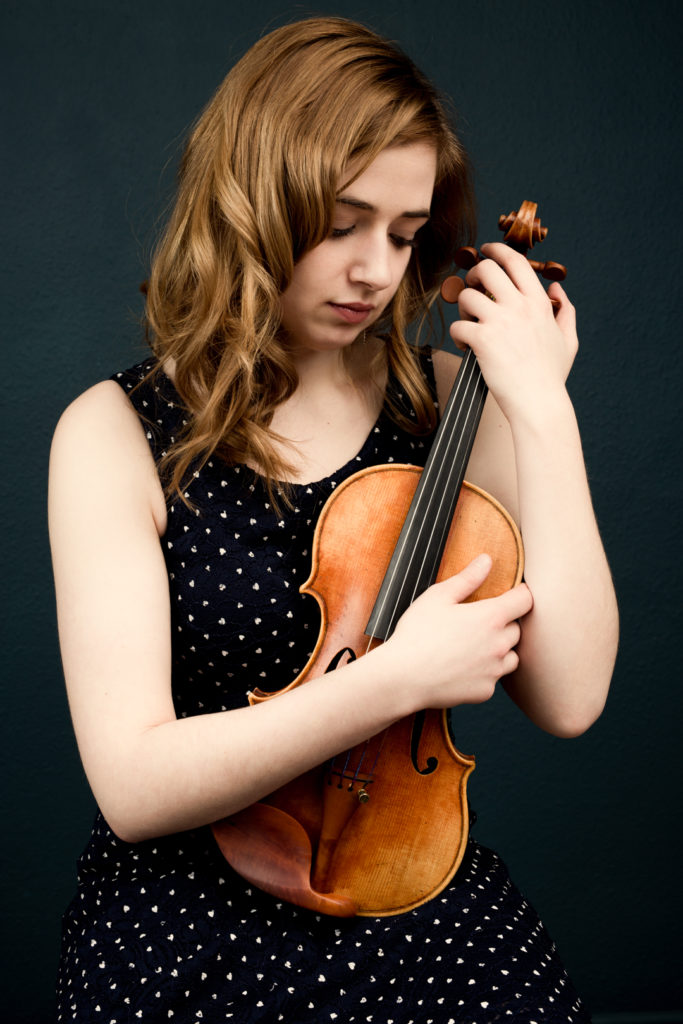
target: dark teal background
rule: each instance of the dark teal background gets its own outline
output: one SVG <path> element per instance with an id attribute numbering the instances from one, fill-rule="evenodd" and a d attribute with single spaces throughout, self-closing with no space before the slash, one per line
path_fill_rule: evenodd
<path id="1" fill-rule="evenodd" d="M 2 254 L 2 572 L 3 888 L 2 1013 L 12 1023 L 49 1020 L 61 912 L 73 893 L 76 858 L 87 837 L 93 808 L 72 737 L 58 654 L 45 515 L 45 489 L 50 436 L 60 412 L 82 389 L 142 356 L 139 284 L 146 276 L 151 243 L 172 189 L 175 166 L 186 129 L 236 58 L 265 30 L 315 12 L 357 17 L 397 40 L 453 99 L 476 170 L 482 240 L 496 235 L 497 215 L 533 198 L 551 232 L 540 253 L 569 266 L 568 290 L 579 311 L 581 350 L 569 384 L 580 418 L 593 495 L 621 602 L 622 641 L 612 694 L 604 716 L 584 738 L 565 742 L 536 731 L 501 694 L 483 707 L 462 709 L 454 718 L 459 747 L 479 757 L 470 792 L 479 814 L 478 839 L 497 848 L 555 938 L 580 990 L 601 1021 L 683 1021 L 680 942 L 681 566 L 680 370 L 681 176 L 681 5 L 675 2 L 435 2 L 300 4 L 170 0 L 3 3 Z M 89 466 L 82 466 L 82 486 L 88 488 Z"/>

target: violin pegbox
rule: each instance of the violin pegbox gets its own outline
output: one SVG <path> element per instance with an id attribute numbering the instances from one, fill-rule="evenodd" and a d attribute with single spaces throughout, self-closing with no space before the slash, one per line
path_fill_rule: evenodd
<path id="1" fill-rule="evenodd" d="M 531 259 L 526 254 L 537 243 L 543 241 L 547 235 L 549 229 L 541 224 L 540 218 L 536 215 L 538 204 L 525 199 L 518 210 L 499 217 L 498 226 L 504 233 L 503 241 L 526 257 L 534 270 L 548 281 L 563 281 L 567 275 L 566 267 L 553 261 L 543 262 Z M 459 295 L 465 286 L 464 280 L 455 275 L 451 275 L 445 279 L 441 286 L 441 298 L 448 303 L 457 303 Z M 483 258 L 476 248 L 467 245 L 457 250 L 454 255 L 454 261 L 460 269 L 469 270 Z"/>

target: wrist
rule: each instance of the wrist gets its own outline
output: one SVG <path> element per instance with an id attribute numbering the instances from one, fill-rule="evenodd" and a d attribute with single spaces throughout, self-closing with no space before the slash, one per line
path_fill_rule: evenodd
<path id="1" fill-rule="evenodd" d="M 545 391 L 542 396 L 536 397 L 534 401 L 518 406 L 509 416 L 510 429 L 516 443 L 528 435 L 543 439 L 551 439 L 568 430 L 576 432 L 576 420 L 574 408 L 565 386 L 561 386 L 551 391 Z"/>
<path id="2" fill-rule="evenodd" d="M 391 637 L 376 647 L 363 659 L 372 670 L 372 683 L 376 696 L 382 703 L 393 722 L 409 715 L 419 709 L 415 707 L 415 686 L 411 685 L 414 681 L 405 659 L 400 656 Z"/>

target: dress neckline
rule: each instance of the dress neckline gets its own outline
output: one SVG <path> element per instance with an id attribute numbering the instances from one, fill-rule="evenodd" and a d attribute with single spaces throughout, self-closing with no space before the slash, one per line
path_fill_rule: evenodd
<path id="1" fill-rule="evenodd" d="M 349 460 L 326 476 L 317 480 L 303 483 L 277 480 L 273 482 L 276 487 L 296 492 L 305 493 L 309 490 L 322 488 L 336 485 L 336 477 L 348 475 L 347 470 L 352 467 L 354 463 L 361 462 L 373 438 L 386 414 L 383 404 L 360 448 Z M 157 372 L 173 395 L 179 407 L 185 409 L 182 398 L 178 392 L 173 380 L 164 369 L 162 363 L 157 363 Z M 266 487 L 266 477 L 260 473 L 243 463 L 234 463 L 229 468 L 239 472 L 245 471 L 251 473 L 254 479 Z M 390 386 L 396 380 L 389 367 L 385 396 Z"/>

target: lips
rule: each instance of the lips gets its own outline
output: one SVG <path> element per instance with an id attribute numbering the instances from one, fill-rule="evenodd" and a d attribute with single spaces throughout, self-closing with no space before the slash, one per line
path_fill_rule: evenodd
<path id="1" fill-rule="evenodd" d="M 359 323 L 368 317 L 370 313 L 374 310 L 374 306 L 357 302 L 347 303 L 340 303 L 330 302 L 328 304 L 341 318 L 350 323 Z"/>

